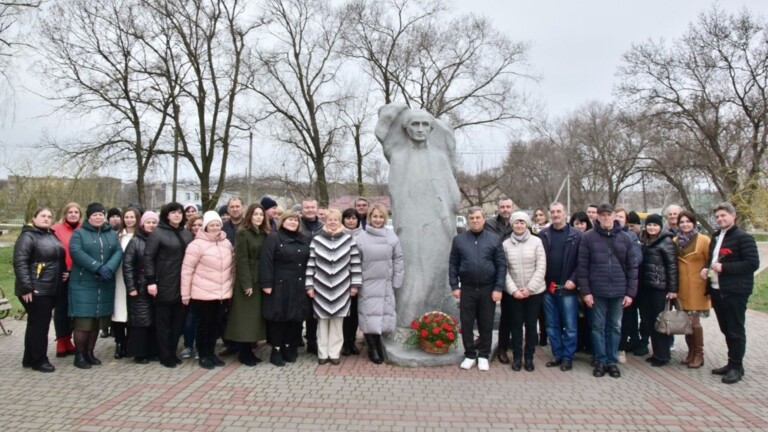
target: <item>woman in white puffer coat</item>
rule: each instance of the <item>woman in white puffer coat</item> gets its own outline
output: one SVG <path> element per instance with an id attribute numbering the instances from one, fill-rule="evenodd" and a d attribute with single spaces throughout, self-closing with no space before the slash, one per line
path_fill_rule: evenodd
<path id="1" fill-rule="evenodd" d="M 512 313 L 512 345 L 513 355 L 512 370 L 519 371 L 522 367 L 522 359 L 525 359 L 525 370 L 530 372 L 534 370 L 533 357 L 538 340 L 537 331 L 537 320 L 544 298 L 546 266 L 546 255 L 541 240 L 530 233 L 531 221 L 528 215 L 523 212 L 514 212 L 510 218 L 513 230 L 512 234 L 503 242 L 503 246 L 507 260 L 506 291 L 513 296 Z M 523 327 L 525 327 L 525 346 L 523 350 Z"/>

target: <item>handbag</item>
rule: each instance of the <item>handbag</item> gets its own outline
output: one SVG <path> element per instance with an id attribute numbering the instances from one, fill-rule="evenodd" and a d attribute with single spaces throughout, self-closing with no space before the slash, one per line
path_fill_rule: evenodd
<path id="1" fill-rule="evenodd" d="M 688 314 L 684 311 L 682 309 L 677 299 L 674 300 L 675 310 L 672 309 L 672 304 L 670 299 L 666 299 L 665 305 L 665 309 L 657 316 L 655 324 L 655 330 L 660 333 L 667 335 L 688 335 L 692 334 L 692 326 Z"/>

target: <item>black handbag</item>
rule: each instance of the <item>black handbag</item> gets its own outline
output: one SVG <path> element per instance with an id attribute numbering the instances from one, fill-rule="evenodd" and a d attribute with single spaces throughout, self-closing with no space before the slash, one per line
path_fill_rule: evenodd
<path id="1" fill-rule="evenodd" d="M 665 308 L 657 317 L 655 325 L 655 330 L 660 333 L 667 335 L 688 335 L 692 334 L 692 326 L 688 314 L 684 311 L 682 309 L 677 299 L 674 300 L 676 309 L 672 310 L 672 304 L 670 299 L 666 299 Z"/>

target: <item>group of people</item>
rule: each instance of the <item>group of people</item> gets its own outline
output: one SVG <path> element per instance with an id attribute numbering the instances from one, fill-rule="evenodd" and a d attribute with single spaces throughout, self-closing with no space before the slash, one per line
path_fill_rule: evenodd
<path id="1" fill-rule="evenodd" d="M 450 257 L 449 283 L 459 304 L 465 358 L 459 367 L 488 371 L 496 301 L 501 304 L 497 358 L 501 364 L 512 363 L 512 370 L 535 371 L 533 359 L 537 342 L 543 342 L 537 332 L 537 322 L 543 313 L 547 338 L 551 344 L 552 358 L 545 366 L 572 370 L 575 353 L 581 348 L 591 352 L 594 377 L 621 377 L 619 364 L 625 362 L 627 351 L 643 357 L 655 368 L 670 363 L 673 336 L 657 331 L 655 325 L 658 315 L 674 303 L 688 314 L 693 331 L 685 337 L 688 353 L 681 362 L 689 368 L 698 368 L 704 365 L 704 337 L 701 322 L 713 308 L 728 348 L 728 364 L 711 371 L 729 385 L 740 381 L 744 375 L 743 360 L 746 346 L 745 317 L 746 306 L 754 284 L 753 274 L 760 267 L 755 239 L 736 225 L 736 209 L 728 202 L 718 204 L 712 211 L 717 228 L 711 239 L 699 231 L 695 214 L 674 205 L 667 209 L 666 220 L 659 214 L 648 215 L 643 229 L 639 215 L 606 203 L 589 206 L 586 212 L 577 212 L 568 219 L 564 205 L 557 202 L 549 205 L 548 218 L 542 209 L 536 209 L 533 222 L 526 212 L 514 211 L 512 200 L 503 198 L 498 201 L 498 216 L 486 220 L 479 206 L 468 209 L 469 230 L 454 237 Z M 480 337 L 473 337 L 476 322 Z M 506 350 L 511 347 L 513 356 L 509 358 Z"/>
<path id="2" fill-rule="evenodd" d="M 175 368 L 185 358 L 196 357 L 201 368 L 210 369 L 225 365 L 219 356 L 237 353 L 240 363 L 251 367 L 262 361 L 253 353 L 257 343 L 265 340 L 272 347 L 269 362 L 278 367 L 296 361 L 300 345 L 318 356 L 318 363 L 339 365 L 341 356 L 361 353 L 354 342 L 359 328 L 364 334 L 371 362 L 382 364 L 381 334 L 395 329 L 395 290 L 403 284 L 403 262 L 399 239 L 385 225 L 389 216 L 386 207 L 358 198 L 353 209 L 325 211 L 324 221 L 318 218 L 317 200 L 307 197 L 298 208 L 281 211 L 273 198 L 265 197 L 245 208 L 240 198 L 231 198 L 226 207 L 200 215 L 196 204 L 167 203 L 158 214 L 135 205 L 107 211 L 101 203 L 90 203 L 84 213 L 76 202 L 64 206 L 61 222 L 54 224 L 54 211 L 44 207 L 36 210 L 30 223 L 24 226 L 14 248 L 15 291 L 28 315 L 22 366 L 43 372 L 56 371 L 46 353 L 51 317 L 55 322 L 57 358 L 74 354 L 74 367 L 87 370 L 102 363 L 93 352 L 101 330 L 109 328 L 115 339 L 115 359 L 130 357 L 139 365 L 158 360 L 164 367 Z M 218 355 L 213 351 L 220 337 L 226 349 Z M 180 357 L 177 348 L 183 333 L 185 341 Z M 306 344 L 300 334 L 306 326 Z"/>
<path id="3" fill-rule="evenodd" d="M 322 363 L 339 364 L 341 355 L 360 354 L 355 342 L 358 329 L 364 334 L 370 360 L 379 365 L 383 360 L 381 335 L 396 329 L 395 290 L 403 284 L 403 255 L 397 235 L 386 227 L 388 209 L 360 198 L 352 209 L 324 209 L 321 221 L 316 200 L 308 197 L 296 208 L 281 210 L 273 199 L 266 197 L 246 208 L 240 198 L 231 198 L 227 206 L 200 214 L 196 204 L 168 203 L 157 213 L 132 205 L 122 211 L 91 202 L 83 212 L 77 203 L 67 204 L 57 225 L 51 208 L 37 208 L 30 224 L 24 226 L 13 250 L 17 293 L 28 315 L 22 366 L 49 373 L 56 370 L 47 357 L 47 337 L 52 316 L 56 331 L 56 356 L 74 355 L 74 366 L 85 370 L 102 363 L 93 353 L 101 329 L 110 328 L 115 340 L 115 358 L 131 357 L 140 365 L 155 359 L 171 369 L 194 355 L 202 368 L 210 369 L 224 364 L 214 350 L 219 337 L 226 345 L 221 355 L 237 354 L 240 362 L 251 367 L 262 361 L 253 353 L 257 343 L 264 340 L 272 347 L 269 361 L 277 367 L 296 361 L 301 345 Z M 496 302 L 501 304 L 497 360 L 517 370 L 534 371 L 535 346 L 549 340 L 553 357 L 545 366 L 571 371 L 577 350 L 591 351 L 594 377 L 618 377 L 628 351 L 645 358 L 654 368 L 669 364 L 674 337 L 655 330 L 656 318 L 672 301 L 688 314 L 693 331 L 685 337 L 688 352 L 682 363 L 693 369 L 704 365 L 704 337 L 701 322 L 713 308 L 728 347 L 728 364 L 711 371 L 727 383 L 736 383 L 744 376 L 745 312 L 759 260 L 755 240 L 736 225 L 736 211 L 730 203 L 721 203 L 712 212 L 718 229 L 711 239 L 699 231 L 695 213 L 670 205 L 665 215 L 648 215 L 643 228 L 638 214 L 608 204 L 592 205 L 568 218 L 564 205 L 557 202 L 535 211 L 533 220 L 506 198 L 499 199 L 497 216 L 488 220 L 477 206 L 467 211 L 469 229 L 453 238 L 449 262 L 449 286 L 458 300 L 465 357 L 460 368 L 488 370 Z M 176 352 L 183 333 L 184 345 L 180 359 Z"/>

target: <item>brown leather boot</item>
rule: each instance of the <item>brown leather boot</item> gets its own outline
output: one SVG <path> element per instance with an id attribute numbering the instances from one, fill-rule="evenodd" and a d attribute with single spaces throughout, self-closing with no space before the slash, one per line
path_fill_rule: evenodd
<path id="1" fill-rule="evenodd" d="M 685 365 L 690 364 L 694 357 L 693 339 L 692 335 L 686 335 L 685 337 L 685 341 L 688 348 L 688 353 L 686 358 L 680 362 L 680 363 Z"/>
<path id="2" fill-rule="evenodd" d="M 700 327 L 694 327 L 692 336 L 693 340 L 693 346 L 694 356 L 690 363 L 688 364 L 688 368 L 701 368 L 704 364 L 704 353 L 703 351 L 704 347 L 703 328 L 699 326 Z"/>

